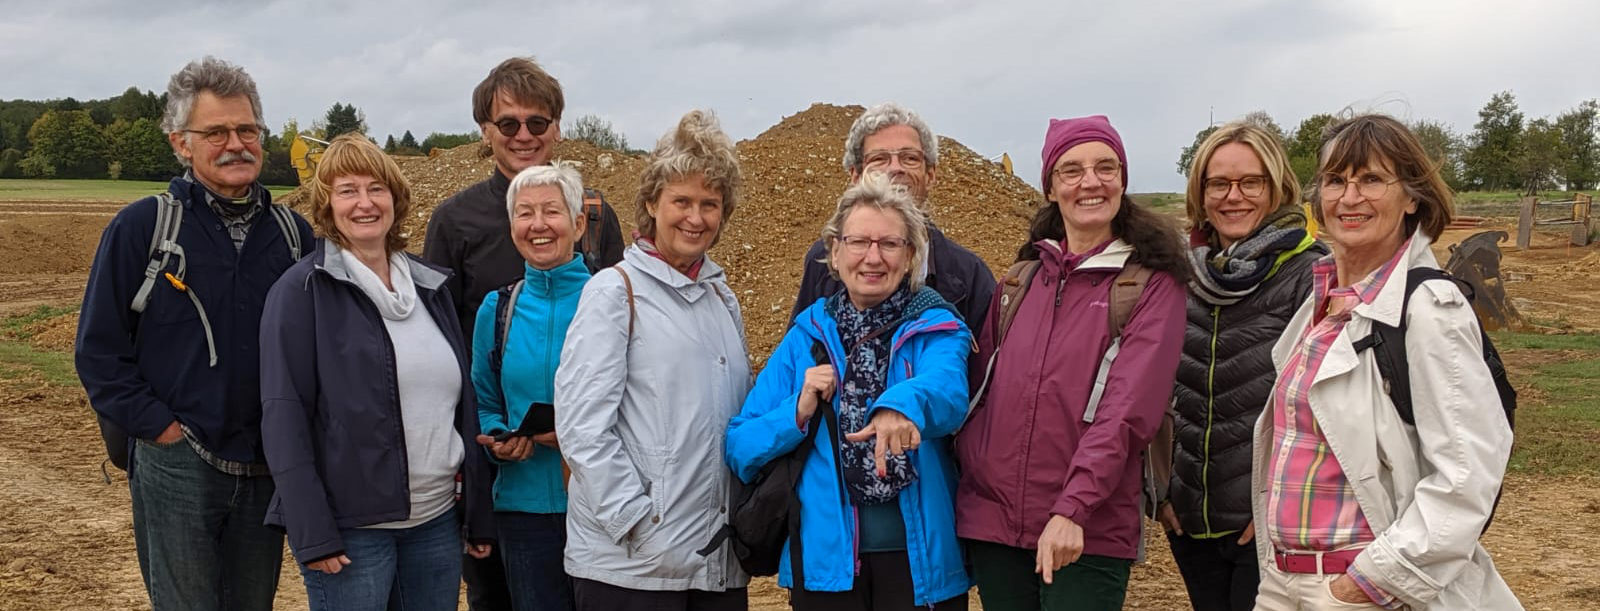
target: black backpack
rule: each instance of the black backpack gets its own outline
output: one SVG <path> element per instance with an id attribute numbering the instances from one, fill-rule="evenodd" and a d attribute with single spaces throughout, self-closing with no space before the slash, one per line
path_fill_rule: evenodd
<path id="1" fill-rule="evenodd" d="M 712 553 L 726 540 L 731 540 L 732 551 L 743 569 L 752 576 L 769 576 L 777 574 L 785 541 L 790 543 L 790 559 L 795 588 L 803 588 L 804 581 L 800 532 L 801 506 L 799 496 L 795 491 L 806 461 L 815 445 L 819 417 L 828 428 L 837 466 L 839 426 L 831 401 L 819 399 L 816 413 L 808 424 L 806 436 L 794 450 L 767 463 L 760 471 L 752 483 L 740 487 L 735 493 L 729 523 L 721 528 L 708 545 L 697 552 L 704 557 Z M 828 364 L 830 360 L 824 345 L 815 341 L 810 351 L 817 364 Z"/>
<path id="2" fill-rule="evenodd" d="M 1353 347 L 1358 352 L 1373 348 L 1375 360 L 1384 383 L 1386 393 L 1394 404 L 1399 416 L 1406 424 L 1415 426 L 1415 417 L 1410 388 L 1410 379 L 1405 344 L 1409 303 L 1412 295 L 1422 283 L 1434 280 L 1447 280 L 1456 284 L 1470 302 L 1475 297 L 1471 286 L 1437 268 L 1412 268 L 1408 272 L 1399 327 L 1395 327 L 1374 322 L 1372 332 L 1364 339 L 1354 342 Z M 1514 428 L 1514 413 L 1517 407 L 1517 392 L 1510 382 L 1501 357 L 1480 323 L 1478 328 L 1483 349 L 1482 355 L 1494 382 L 1508 424 Z M 1500 497 L 1498 493 L 1495 503 L 1497 507 Z"/>

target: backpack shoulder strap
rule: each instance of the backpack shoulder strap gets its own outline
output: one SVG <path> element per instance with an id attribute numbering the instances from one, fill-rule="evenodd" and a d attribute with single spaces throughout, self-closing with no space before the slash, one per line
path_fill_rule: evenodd
<path id="1" fill-rule="evenodd" d="M 629 311 L 628 337 L 631 340 L 634 330 L 634 322 L 636 315 L 635 295 L 629 274 L 625 271 L 621 265 L 611 267 L 618 272 L 622 279 L 625 287 Z"/>
<path id="2" fill-rule="evenodd" d="M 1108 301 L 1108 328 L 1111 338 L 1110 344 L 1103 354 L 1095 376 L 1094 384 L 1084 412 L 1083 422 L 1092 423 L 1097 415 L 1098 407 L 1103 397 L 1111 366 L 1120 352 L 1122 333 L 1153 274 L 1153 269 L 1128 261 L 1115 277 L 1112 284 Z"/>
<path id="3" fill-rule="evenodd" d="M 1383 382 L 1385 392 L 1390 398 L 1398 414 L 1406 424 L 1415 425 L 1415 417 L 1411 397 L 1409 379 L 1409 365 L 1405 345 L 1409 304 L 1413 294 L 1424 282 L 1441 279 L 1454 280 L 1449 274 L 1436 268 L 1420 267 L 1408 269 L 1399 326 L 1389 326 L 1375 321 L 1368 336 L 1353 343 L 1353 347 L 1358 353 L 1364 350 L 1374 349 L 1374 358 Z"/>
<path id="4" fill-rule="evenodd" d="M 495 309 L 494 328 L 494 336 L 496 341 L 490 353 L 490 367 L 497 380 L 500 376 L 507 342 L 516 303 L 524 284 L 524 280 L 520 279 L 515 282 L 496 290 L 497 300 Z"/>
<path id="5" fill-rule="evenodd" d="M 968 416 L 981 403 L 992 377 L 993 370 L 1004 338 L 1020 308 L 1021 303 L 1041 263 L 1037 260 L 1025 260 L 1013 263 L 1003 276 L 999 284 L 999 310 L 991 312 L 989 319 L 993 322 L 990 331 L 993 338 L 994 348 L 986 364 L 981 382 L 975 391 L 970 394 Z"/>
<path id="6" fill-rule="evenodd" d="M 1002 342 L 1020 308 L 1022 300 L 1029 288 L 1032 279 L 1040 267 L 1040 260 L 1026 260 L 1016 262 L 1007 270 L 1000 284 L 1001 297 L 999 315 L 994 318 L 995 326 L 991 329 L 994 333 L 994 342 L 997 348 Z"/>
<path id="7" fill-rule="evenodd" d="M 302 249 L 301 237 L 292 212 L 287 206 L 275 203 L 269 205 L 268 209 L 279 227 L 285 241 L 289 248 L 292 259 L 297 262 L 301 257 Z"/>
<path id="8" fill-rule="evenodd" d="M 586 224 L 582 242 L 583 250 L 582 255 L 593 270 L 599 265 L 602 248 L 600 244 L 603 232 L 603 217 L 602 206 L 604 199 L 600 191 L 590 188 L 585 188 L 583 195 L 583 208 L 586 219 Z"/>
<path id="9" fill-rule="evenodd" d="M 168 190 L 156 196 L 156 214 L 153 232 L 147 251 L 148 262 L 144 274 L 144 278 L 129 307 L 136 313 L 142 313 L 147 305 L 156 280 L 173 255 L 178 256 L 179 268 L 177 276 L 180 280 L 186 276 L 186 266 L 183 249 L 177 242 L 183 214 L 182 205 Z"/>

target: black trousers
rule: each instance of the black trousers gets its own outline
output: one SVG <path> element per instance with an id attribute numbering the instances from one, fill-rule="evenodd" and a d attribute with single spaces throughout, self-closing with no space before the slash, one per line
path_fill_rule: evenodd
<path id="1" fill-rule="evenodd" d="M 513 611 L 500 548 L 496 546 L 488 557 L 480 560 L 463 553 L 462 562 L 462 576 L 467 588 L 468 610 L 473 611 Z"/>
<path id="2" fill-rule="evenodd" d="M 1239 546 L 1239 533 L 1212 539 L 1200 539 L 1168 532 L 1167 536 L 1174 558 L 1182 576 L 1194 611 L 1249 611 L 1253 609 L 1260 579 L 1256 548 L 1254 542 Z"/>
<path id="3" fill-rule="evenodd" d="M 588 579 L 573 578 L 573 594 L 577 611 L 748 611 L 748 592 L 746 588 L 729 589 L 723 592 L 696 590 L 662 591 L 635 590 Z"/>
<path id="4" fill-rule="evenodd" d="M 791 607 L 796 611 L 909 611 L 922 608 L 915 605 L 913 585 L 907 553 L 903 551 L 891 552 L 861 553 L 861 567 L 851 590 L 844 592 L 818 592 L 791 588 Z M 930 611 L 964 611 L 968 608 L 967 593 L 962 593 L 956 597 L 933 604 Z"/>

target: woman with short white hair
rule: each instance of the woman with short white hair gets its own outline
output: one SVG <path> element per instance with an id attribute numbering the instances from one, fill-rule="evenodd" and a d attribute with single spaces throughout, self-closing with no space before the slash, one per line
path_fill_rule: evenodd
<path id="1" fill-rule="evenodd" d="M 477 440 L 500 467 L 493 486 L 496 521 L 512 606 L 515 611 L 565 611 L 572 608 L 571 581 L 563 569 L 567 501 L 561 453 L 554 429 L 554 381 L 560 350 L 590 272 L 572 246 L 585 231 L 586 217 L 581 213 L 583 189 L 578 171 L 563 165 L 528 167 L 515 176 L 506 192 L 511 241 L 526 263 L 520 280 L 488 294 L 478 310 L 473 335 L 472 379 L 476 392 L 481 433 Z"/>
<path id="2" fill-rule="evenodd" d="M 750 483 L 767 464 L 794 452 L 811 433 L 815 435 L 797 489 L 801 510 L 798 541 L 792 534 L 780 561 L 779 584 L 791 589 L 791 604 L 797 611 L 914 609 L 964 610 L 970 584 L 955 529 L 955 466 L 950 453 L 950 438 L 967 414 L 967 362 L 971 336 L 954 307 L 924 282 L 921 264 L 929 254 L 926 219 L 913 198 L 876 172 L 845 192 L 823 232 L 827 265 L 845 289 L 811 304 L 797 318 L 763 370 L 739 415 L 728 424 L 727 461 L 740 478 Z"/>

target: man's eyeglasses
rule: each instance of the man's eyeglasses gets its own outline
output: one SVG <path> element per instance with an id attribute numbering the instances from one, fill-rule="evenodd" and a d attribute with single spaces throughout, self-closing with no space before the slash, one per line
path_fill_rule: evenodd
<path id="1" fill-rule="evenodd" d="M 181 131 L 185 133 L 199 134 L 208 143 L 215 146 L 225 145 L 229 140 L 231 134 L 236 134 L 242 144 L 251 144 L 259 141 L 264 130 L 262 126 L 253 124 L 248 124 L 231 128 L 227 127 L 215 127 L 205 130 L 194 130 L 186 129 Z"/>
<path id="2" fill-rule="evenodd" d="M 1075 185 L 1081 182 L 1090 171 L 1083 166 L 1078 164 L 1069 164 L 1053 169 L 1053 175 L 1065 186 Z M 1101 181 L 1106 182 L 1119 178 L 1121 166 L 1117 161 L 1103 161 L 1093 166 L 1093 172 Z"/>
<path id="3" fill-rule="evenodd" d="M 1214 199 L 1221 199 L 1227 197 L 1234 185 L 1238 185 L 1241 194 L 1245 197 L 1259 197 L 1265 192 L 1267 180 L 1264 176 L 1254 175 L 1238 179 L 1210 178 L 1204 181 L 1204 192 L 1207 197 Z"/>
<path id="4" fill-rule="evenodd" d="M 926 163 L 926 157 L 924 152 L 918 149 L 907 148 L 898 150 L 873 150 L 866 153 L 863 164 L 866 169 L 880 169 L 889 165 L 891 161 L 898 158 L 900 166 L 907 169 L 915 169 L 923 167 Z"/>
<path id="5" fill-rule="evenodd" d="M 875 239 L 858 236 L 843 236 L 838 239 L 848 253 L 858 256 L 865 255 L 871 246 L 876 244 L 882 256 L 895 256 L 905 252 L 910 245 L 910 241 L 904 238 L 894 236 Z"/>
<path id="6" fill-rule="evenodd" d="M 1379 199 L 1386 194 L 1390 185 L 1399 182 L 1399 179 L 1387 180 L 1375 173 L 1366 173 L 1352 179 L 1348 179 L 1340 174 L 1329 172 L 1323 174 L 1318 183 L 1321 197 L 1323 201 L 1334 200 L 1344 197 L 1351 184 L 1355 185 L 1358 194 L 1364 198 L 1371 200 Z"/>
<path id="7" fill-rule="evenodd" d="M 512 118 L 502 118 L 493 123 L 502 135 L 509 138 L 517 135 L 525 123 L 531 136 L 539 136 L 545 133 L 552 123 L 551 119 L 535 115 L 523 120 Z"/>

